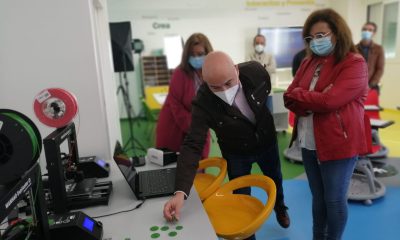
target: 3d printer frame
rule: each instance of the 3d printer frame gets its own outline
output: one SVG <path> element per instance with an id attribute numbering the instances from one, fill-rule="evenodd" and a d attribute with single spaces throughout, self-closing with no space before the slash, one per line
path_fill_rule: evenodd
<path id="1" fill-rule="evenodd" d="M 67 173 L 78 171 L 78 164 L 79 158 L 77 138 L 74 124 L 73 122 L 62 128 L 59 128 L 54 131 L 45 138 L 43 140 L 47 165 L 48 175 L 48 187 L 50 191 L 51 199 L 49 206 L 56 214 L 60 214 L 65 213 L 69 210 L 74 209 L 78 209 L 90 206 L 99 205 L 107 205 L 112 188 L 112 181 L 102 182 L 97 182 L 97 178 L 84 178 L 79 180 L 66 178 Z M 63 156 L 61 145 L 64 141 L 68 141 L 69 153 Z"/>

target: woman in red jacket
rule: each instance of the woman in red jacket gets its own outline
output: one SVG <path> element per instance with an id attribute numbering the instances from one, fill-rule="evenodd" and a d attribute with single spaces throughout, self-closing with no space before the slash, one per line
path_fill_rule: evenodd
<path id="1" fill-rule="evenodd" d="M 175 69 L 169 85 L 169 93 L 159 115 L 156 131 L 156 148 L 167 148 L 173 151 L 178 152 L 191 123 L 191 103 L 198 89 L 203 82 L 202 75 L 202 67 L 204 58 L 209 52 L 213 51 L 212 47 L 208 39 L 204 34 L 198 33 L 193 33 L 188 39 L 185 44 L 180 65 Z M 209 143 L 209 136 L 203 151 L 203 158 L 208 157 L 210 142 Z"/>
<path id="2" fill-rule="evenodd" d="M 312 195 L 313 233 L 313 239 L 341 239 L 347 219 L 347 193 L 352 173 L 359 155 L 367 152 L 367 148 L 364 124 L 364 114 L 363 101 L 365 100 L 368 88 L 368 78 L 367 67 L 361 55 L 359 55 L 353 43 L 350 30 L 343 18 L 337 13 L 330 9 L 316 10 L 307 18 L 303 30 L 303 36 L 307 46 L 307 57 L 302 63 L 292 83 L 284 95 L 285 106 L 296 114 L 296 118 L 292 141 L 297 138 L 302 150 L 302 156 Z"/>

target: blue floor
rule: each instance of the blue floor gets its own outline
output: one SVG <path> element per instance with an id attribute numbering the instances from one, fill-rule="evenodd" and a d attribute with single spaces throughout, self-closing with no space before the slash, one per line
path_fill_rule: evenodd
<path id="1" fill-rule="evenodd" d="M 368 206 L 357 202 L 349 202 L 349 216 L 343 240 L 375 240 L 379 239 L 390 240 L 396 240 L 400 239 L 400 187 L 388 187 L 385 197 L 374 201 L 372 205 Z M 285 201 L 289 208 L 289 212 L 291 219 L 291 226 L 287 229 L 281 228 L 276 221 L 274 212 L 269 218 L 262 228 L 257 232 L 256 236 L 258 240 L 308 240 L 312 239 L 311 197 L 309 188 L 306 180 L 286 180 L 284 183 Z M 266 197 L 263 191 L 253 187 L 251 194 L 264 201 Z"/>

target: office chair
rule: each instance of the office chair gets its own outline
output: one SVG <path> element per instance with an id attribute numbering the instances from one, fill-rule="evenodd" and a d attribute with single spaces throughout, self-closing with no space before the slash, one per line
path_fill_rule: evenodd
<path id="1" fill-rule="evenodd" d="M 393 121 L 388 121 L 388 124 L 384 126 L 371 126 L 372 136 L 372 151 L 367 157 L 371 159 L 375 163 L 386 163 L 387 157 L 390 150 L 380 141 L 379 134 L 379 128 L 384 128 L 389 126 L 393 124 Z M 370 89 L 367 96 L 365 103 L 365 113 L 370 119 L 375 120 L 381 120 L 380 113 L 382 109 L 379 105 L 379 96 L 378 92 L 374 89 Z M 375 108 L 373 107 L 370 106 L 375 106 Z"/>
<path id="2" fill-rule="evenodd" d="M 369 109 L 366 107 L 365 112 L 371 120 L 372 119 L 380 119 L 380 113 L 379 96 L 378 92 L 374 89 L 370 89 L 368 92 L 367 97 L 364 103 L 365 106 L 368 106 L 368 105 L 377 107 L 377 109 Z"/>
<path id="3" fill-rule="evenodd" d="M 217 176 L 210 174 L 206 173 L 198 172 L 195 177 L 194 184 L 201 200 L 203 201 L 212 194 L 220 187 L 226 176 L 227 170 L 227 164 L 225 159 L 218 157 L 214 157 L 210 158 L 204 159 L 199 162 L 198 170 L 204 170 L 210 167 L 215 167 L 219 168 L 219 172 Z"/>
<path id="4" fill-rule="evenodd" d="M 386 188 L 384 184 L 379 180 L 375 176 L 373 167 L 370 159 L 367 154 L 366 156 L 360 156 L 356 164 L 355 168 L 355 172 L 353 173 L 348 191 L 348 199 L 358 201 L 363 201 L 367 205 L 371 205 L 373 200 L 384 196 L 386 192 Z M 371 132 L 371 128 L 370 119 L 367 113 L 365 113 L 364 118 L 364 123 L 368 150 L 368 154 L 374 151 L 373 144 L 373 140 Z"/>
<path id="5" fill-rule="evenodd" d="M 234 239 L 236 240 L 248 238 L 260 228 L 271 213 L 274 207 L 276 199 L 276 186 L 272 179 L 266 176 L 260 175 L 247 175 L 235 179 L 225 184 L 203 202 L 203 205 L 215 230 L 217 235 L 225 239 Z M 233 194 L 233 189 L 234 190 L 251 186 L 255 186 L 264 190 L 267 194 L 268 198 L 265 205 L 259 200 L 256 198 L 248 195 L 240 194 Z"/>

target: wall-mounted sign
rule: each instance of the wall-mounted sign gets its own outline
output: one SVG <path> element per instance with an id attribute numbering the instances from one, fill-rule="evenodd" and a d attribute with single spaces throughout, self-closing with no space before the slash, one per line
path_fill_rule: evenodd
<path id="1" fill-rule="evenodd" d="M 162 23 L 154 22 L 152 25 L 153 29 L 170 29 L 170 24 L 168 23 Z"/>
<path id="2" fill-rule="evenodd" d="M 276 7 L 284 6 L 303 5 L 313 5 L 315 4 L 315 0 L 246 0 L 246 7 L 265 7 L 278 6 Z"/>

